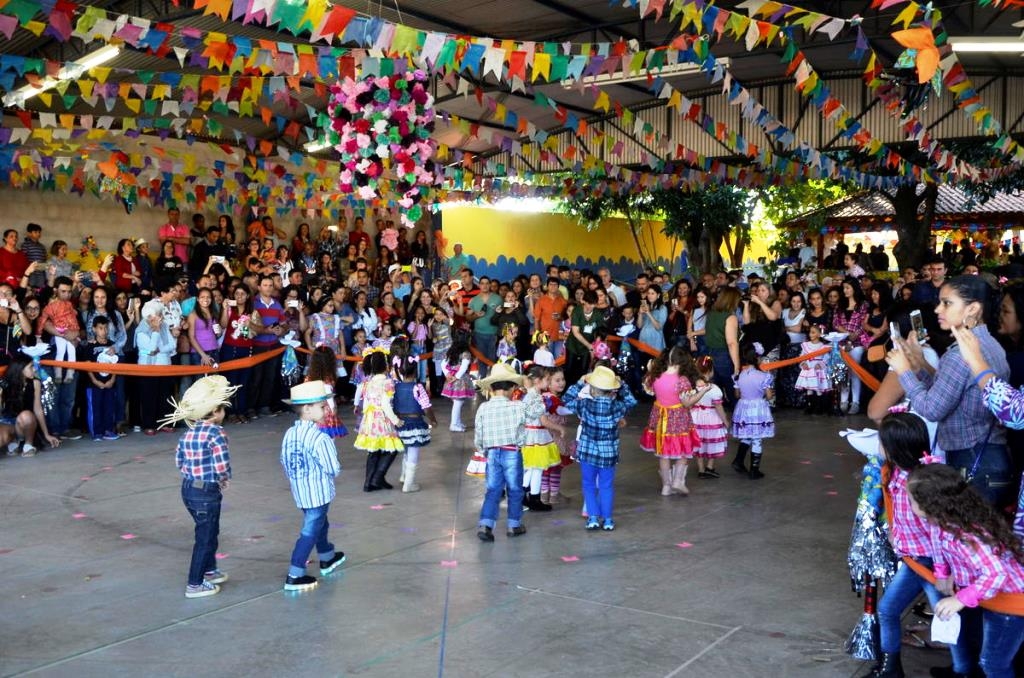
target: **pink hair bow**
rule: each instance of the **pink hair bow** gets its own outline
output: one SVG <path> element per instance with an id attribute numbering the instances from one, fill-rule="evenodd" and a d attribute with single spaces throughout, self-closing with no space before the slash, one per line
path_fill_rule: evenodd
<path id="1" fill-rule="evenodd" d="M 921 464 L 925 465 L 934 464 L 940 464 L 945 462 L 941 457 L 929 454 L 926 454 L 921 457 Z"/>
<path id="2" fill-rule="evenodd" d="M 897 413 L 905 413 L 909 411 L 909 407 L 905 404 L 900 404 L 892 406 L 888 409 L 888 413 L 892 414 Z"/>

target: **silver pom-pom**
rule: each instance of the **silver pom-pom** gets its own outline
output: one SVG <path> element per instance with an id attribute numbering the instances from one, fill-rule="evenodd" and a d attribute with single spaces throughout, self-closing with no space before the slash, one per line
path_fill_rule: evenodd
<path id="1" fill-rule="evenodd" d="M 874 614 L 863 613 L 861 619 L 848 638 L 844 647 L 845 651 L 856 659 L 864 661 L 873 661 L 877 659 L 880 640 L 880 628 L 877 618 Z"/>
<path id="2" fill-rule="evenodd" d="M 40 397 L 43 410 L 46 415 L 50 414 L 53 410 L 56 400 L 56 385 L 52 377 L 44 371 L 39 371 L 37 375 L 41 382 L 41 388 Z"/>

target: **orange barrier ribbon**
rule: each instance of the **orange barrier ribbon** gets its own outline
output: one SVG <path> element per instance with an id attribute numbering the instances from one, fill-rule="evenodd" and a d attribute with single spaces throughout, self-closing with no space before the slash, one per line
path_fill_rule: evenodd
<path id="1" fill-rule="evenodd" d="M 171 376 L 202 375 L 226 372 L 251 367 L 276 357 L 283 353 L 284 347 L 280 347 L 254 355 L 217 364 L 217 367 L 201 365 L 146 365 L 119 363 L 73 362 L 44 359 L 40 361 L 42 365 L 88 372 L 100 372 L 120 375 L 139 376 Z"/>

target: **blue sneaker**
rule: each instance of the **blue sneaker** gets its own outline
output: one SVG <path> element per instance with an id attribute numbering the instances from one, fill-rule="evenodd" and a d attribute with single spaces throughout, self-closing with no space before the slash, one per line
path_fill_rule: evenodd
<path id="1" fill-rule="evenodd" d="M 616 528 L 613 520 L 609 518 L 610 519 L 605 519 L 603 526 L 603 530 L 608 531 L 612 531 Z"/>
<path id="2" fill-rule="evenodd" d="M 598 518 L 593 516 L 588 519 L 586 525 L 586 529 L 591 531 L 600 529 L 601 526 Z"/>
<path id="3" fill-rule="evenodd" d="M 104 434 L 102 439 L 105 441 L 115 441 L 120 439 L 120 437 L 115 431 L 109 431 Z"/>

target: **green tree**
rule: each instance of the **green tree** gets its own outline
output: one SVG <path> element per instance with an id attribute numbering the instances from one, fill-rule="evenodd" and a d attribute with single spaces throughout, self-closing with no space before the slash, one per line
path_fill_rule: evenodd
<path id="1" fill-rule="evenodd" d="M 658 219 L 658 209 L 649 193 L 619 195 L 615 194 L 603 195 L 581 194 L 565 200 L 561 204 L 558 210 L 576 219 L 590 231 L 597 229 L 605 218 L 619 217 L 623 218 L 637 253 L 638 258 L 644 268 L 652 267 L 658 256 L 654 239 L 654 226 Z M 669 262 L 674 260 L 675 244 L 668 256 Z"/>
<path id="2" fill-rule="evenodd" d="M 750 212 L 750 203 L 747 192 L 732 186 L 712 186 L 696 191 L 659 190 L 652 194 L 653 202 L 665 218 L 664 234 L 685 240 L 687 245 L 691 267 L 703 272 L 715 270 L 722 267 L 720 251 L 724 243 L 732 266 L 741 266 L 746 244 L 749 240 L 750 226 L 748 216 Z"/>

